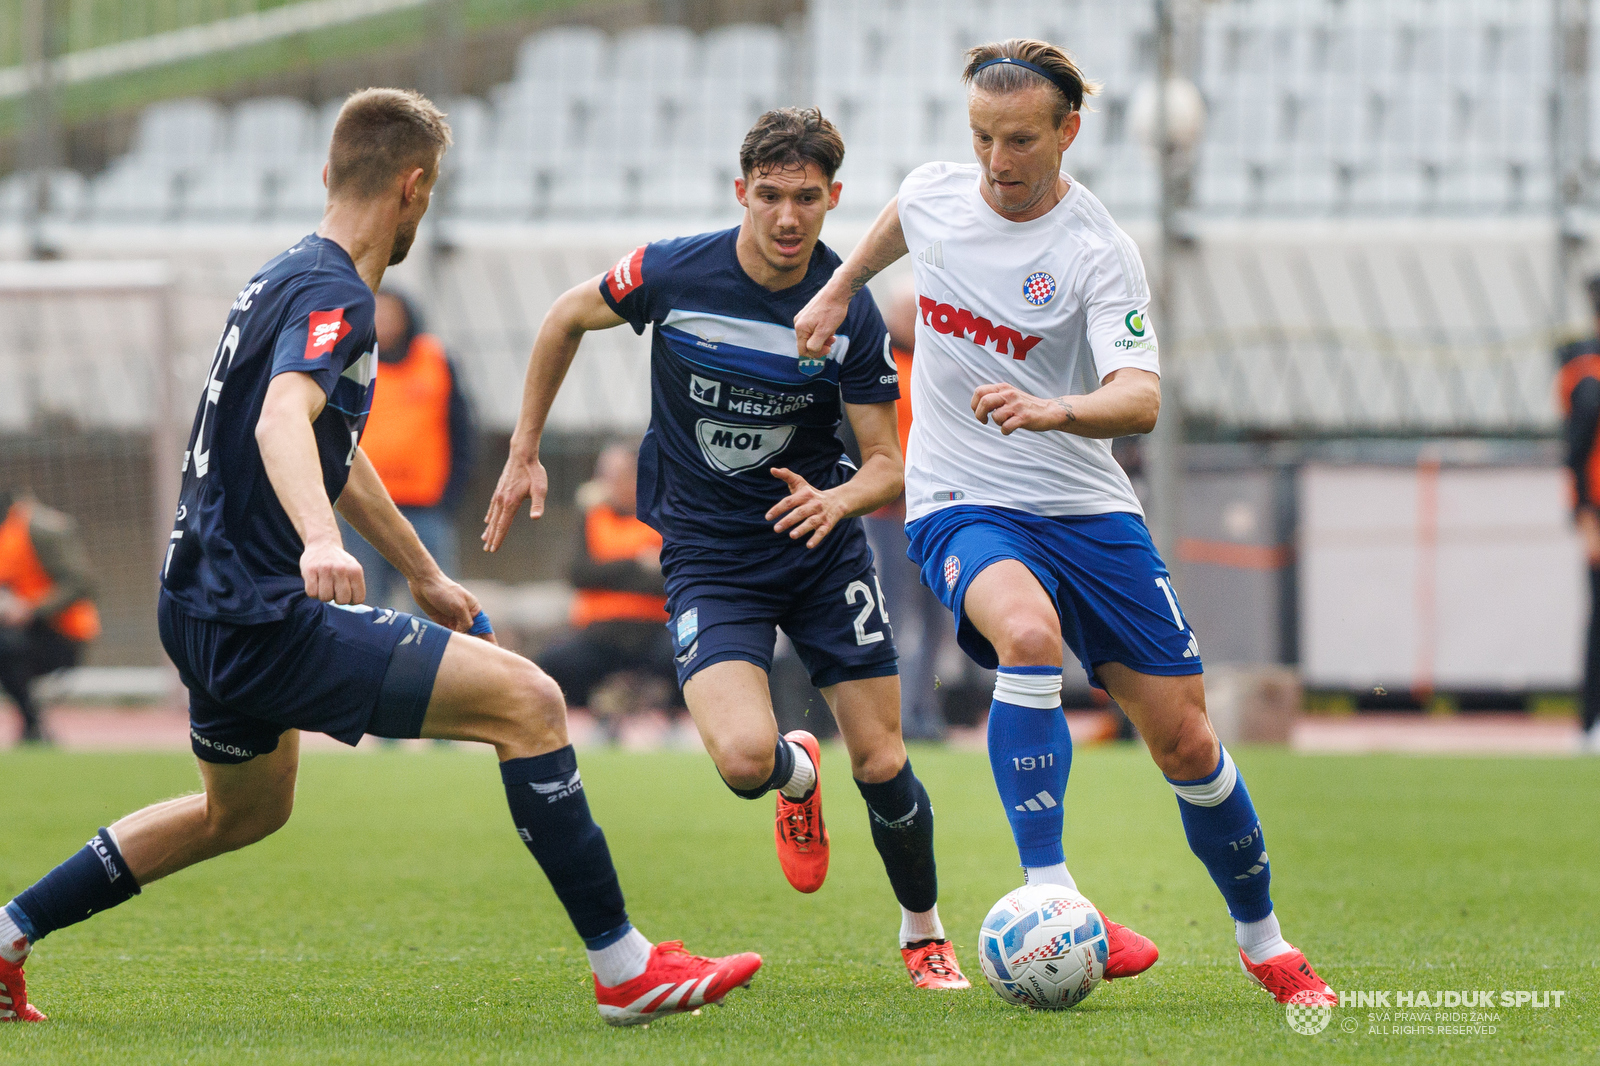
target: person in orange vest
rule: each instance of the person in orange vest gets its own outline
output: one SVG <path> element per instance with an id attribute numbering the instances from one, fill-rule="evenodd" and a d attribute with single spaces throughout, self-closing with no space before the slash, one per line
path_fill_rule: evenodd
<path id="1" fill-rule="evenodd" d="M 458 554 L 452 515 L 470 473 L 476 449 L 476 427 L 469 401 L 460 386 L 458 373 L 441 340 L 424 329 L 419 311 L 406 295 L 390 288 L 377 293 L 375 319 L 379 356 L 376 390 L 361 445 L 397 505 L 447 575 L 458 575 Z M 397 570 L 346 525 L 344 539 L 347 550 L 362 564 L 369 605 L 392 606 L 391 597 L 403 583 Z"/>
<path id="2" fill-rule="evenodd" d="M 1565 419 L 1567 465 L 1572 475 L 1574 518 L 1589 568 L 1591 603 L 1581 707 L 1584 751 L 1600 755 L 1600 449 L 1596 448 L 1597 429 L 1600 425 L 1600 275 L 1588 280 L 1588 293 L 1596 315 L 1597 335 L 1564 345 L 1556 352 L 1560 368 L 1557 384 L 1557 404 Z"/>
<path id="3" fill-rule="evenodd" d="M 909 541 L 905 529 L 905 501 L 903 496 L 863 519 L 866 535 L 873 548 L 886 600 L 894 609 L 895 631 L 901 657 L 902 732 L 906 739 L 942 739 L 947 727 L 935 687 L 935 671 L 939 650 L 947 638 L 953 635 L 953 621 L 934 593 L 922 584 L 918 570 L 906 556 Z M 898 372 L 900 396 L 896 404 L 902 455 L 906 455 L 912 421 L 911 384 L 917 308 L 915 291 L 909 279 L 894 289 L 884 306 L 883 315 Z"/>
<path id="4" fill-rule="evenodd" d="M 46 743 L 38 706 L 32 697 L 32 684 L 36 678 L 78 664 L 84 647 L 100 634 L 100 619 L 94 603 L 88 563 L 72 518 L 23 495 L 0 489 L 0 595 L 0 685 L 17 706 L 23 720 L 22 742 Z"/>
<path id="5" fill-rule="evenodd" d="M 569 621 L 577 632 L 569 639 L 547 649 L 534 659 L 561 687 L 571 707 L 587 707 L 591 692 L 610 676 L 622 671 L 635 671 L 667 680 L 676 706 L 681 706 L 666 608 L 665 582 L 660 567 L 661 535 L 634 516 L 638 448 L 616 443 L 601 451 L 591 485 L 595 499 L 586 509 L 569 578 L 576 590 Z"/>

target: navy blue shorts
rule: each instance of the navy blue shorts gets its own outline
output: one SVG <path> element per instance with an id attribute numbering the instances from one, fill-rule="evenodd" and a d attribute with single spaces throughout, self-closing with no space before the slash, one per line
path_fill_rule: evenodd
<path id="1" fill-rule="evenodd" d="M 399 612 L 362 606 L 342 607 L 302 596 L 295 599 L 282 621 L 250 625 L 204 620 L 187 614 L 163 592 L 158 605 L 159 636 L 190 694 L 191 742 L 197 758 L 214 763 L 239 763 L 276 750 L 281 734 L 290 728 L 324 733 L 353 746 L 366 734 L 398 738 L 418 737 L 450 631 L 430 621 Z"/>
<path id="2" fill-rule="evenodd" d="M 781 538 L 770 548 L 745 545 L 720 549 L 668 544 L 662 558 L 679 685 L 708 665 L 731 660 L 748 661 L 770 671 L 778 626 L 782 628 L 816 687 L 897 674 L 897 653 L 872 554 L 858 519 L 842 523 L 814 550 Z"/>
<path id="3" fill-rule="evenodd" d="M 970 623 L 962 606 L 971 581 L 989 565 L 1007 559 L 1023 562 L 1056 603 L 1064 639 L 1089 675 L 1089 683 L 1102 688 L 1095 669 L 1104 662 L 1118 662 L 1141 674 L 1184 675 L 1203 672 L 1198 643 L 1182 612 L 1167 571 L 1140 516 L 1129 513 L 1043 517 L 1012 509 L 978 506 L 945 508 L 908 524 L 909 558 L 920 568 L 922 580 L 955 615 L 958 643 L 977 664 L 993 669 L 998 661 L 993 645 Z"/>

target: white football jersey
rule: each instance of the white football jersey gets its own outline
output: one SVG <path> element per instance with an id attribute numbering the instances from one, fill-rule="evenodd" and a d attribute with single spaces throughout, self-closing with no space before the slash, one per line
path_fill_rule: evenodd
<path id="1" fill-rule="evenodd" d="M 978 423 L 969 404 L 977 386 L 1005 382 L 1037 397 L 1092 393 L 1113 370 L 1129 367 L 1160 373 L 1156 339 L 1147 317 L 1149 289 L 1137 247 L 1090 192 L 1074 179 L 1065 198 L 1046 215 L 1022 224 L 1004 219 L 981 198 L 979 165 L 940 163 L 924 164 L 907 177 L 899 190 L 898 211 L 913 266 L 919 308 L 912 379 L 913 422 L 908 445 L 906 484 L 908 522 L 948 506 L 975 504 L 1012 508 L 1043 516 L 1143 512 L 1125 473 L 1112 457 L 1110 443 L 1062 432 L 1017 431 L 1007 437 L 992 423 Z"/>

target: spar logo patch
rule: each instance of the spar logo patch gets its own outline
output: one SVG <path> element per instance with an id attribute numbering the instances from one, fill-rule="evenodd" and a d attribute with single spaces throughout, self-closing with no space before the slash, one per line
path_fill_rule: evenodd
<path id="1" fill-rule="evenodd" d="M 961 572 L 961 563 L 959 557 L 952 554 L 946 558 L 943 564 L 943 576 L 948 590 L 953 591 Z"/>
<path id="2" fill-rule="evenodd" d="M 1051 274 L 1043 271 L 1039 271 L 1029 275 L 1023 285 L 1023 297 L 1033 306 L 1043 306 L 1049 303 L 1055 294 L 1057 286 L 1055 280 Z"/>
<path id="3" fill-rule="evenodd" d="M 337 343 L 353 329 L 343 318 L 344 308 L 339 308 L 334 310 L 313 312 L 308 316 L 308 336 L 303 358 L 310 359 L 320 358 L 332 352 Z"/>
<path id="4" fill-rule="evenodd" d="M 642 266 L 646 246 L 640 246 L 621 259 L 606 276 L 606 287 L 613 301 L 619 302 L 643 283 Z"/>

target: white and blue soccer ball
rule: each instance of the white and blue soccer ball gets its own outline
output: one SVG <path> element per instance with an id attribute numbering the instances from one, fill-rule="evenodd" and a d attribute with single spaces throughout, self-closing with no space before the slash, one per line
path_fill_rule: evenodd
<path id="1" fill-rule="evenodd" d="M 980 931 L 980 956 L 983 973 L 996 993 L 1007 1002 L 1038 1009 L 1067 1009 L 1084 1000 L 1103 979 L 1109 950 L 1105 927 L 1094 905 L 1079 893 L 1058 885 L 1025 885 L 1005 895 L 991 909 Z"/>

